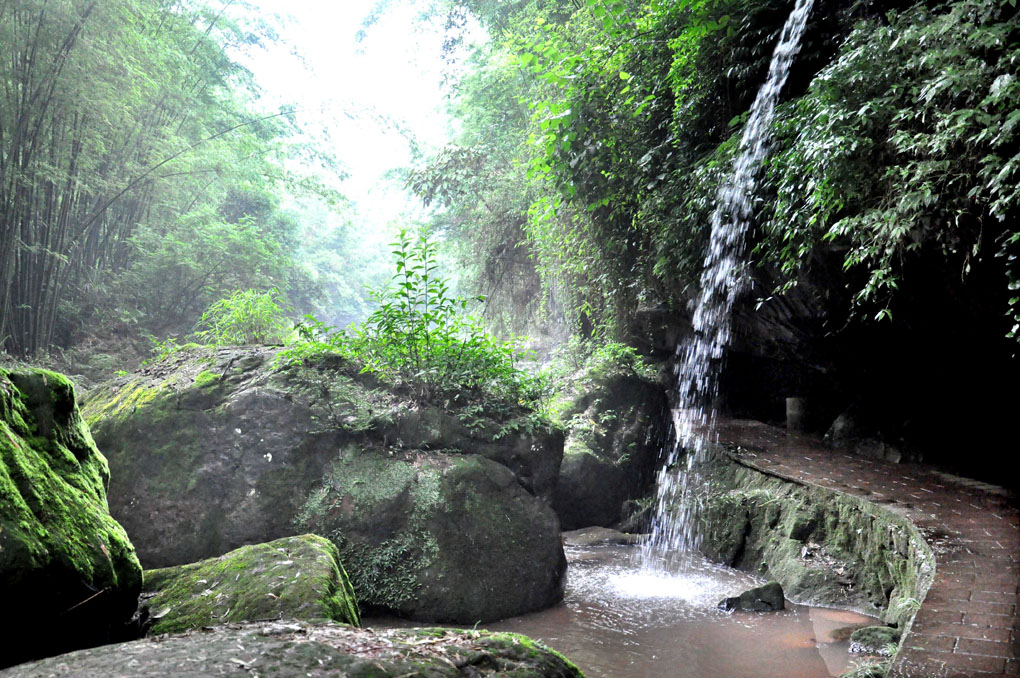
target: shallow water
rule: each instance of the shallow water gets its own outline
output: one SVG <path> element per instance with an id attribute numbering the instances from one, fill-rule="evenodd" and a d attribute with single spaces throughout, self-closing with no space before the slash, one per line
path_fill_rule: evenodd
<path id="1" fill-rule="evenodd" d="M 726 613 L 715 608 L 719 601 L 763 582 L 752 576 L 691 557 L 683 573 L 641 570 L 640 548 L 623 546 L 568 547 L 569 570 L 565 601 L 548 610 L 488 624 L 484 628 L 526 634 L 565 654 L 579 666 L 588 678 L 770 678 L 823 678 L 840 675 L 849 666 L 848 641 L 837 641 L 838 629 L 874 623 L 873 619 L 855 613 L 793 605 L 778 613 Z M 395 619 L 365 619 L 366 626 L 411 625 Z"/>

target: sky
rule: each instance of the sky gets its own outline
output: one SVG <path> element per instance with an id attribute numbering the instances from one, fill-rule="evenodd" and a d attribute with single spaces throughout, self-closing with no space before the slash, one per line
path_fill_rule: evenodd
<path id="1" fill-rule="evenodd" d="M 342 192 L 357 203 L 360 218 L 383 225 L 418 207 L 396 181 L 384 179 L 385 172 L 408 165 L 413 160 L 408 141 L 386 121 L 396 122 L 414 135 L 423 150 L 444 146 L 450 134 L 450 122 L 445 114 L 442 87 L 443 70 L 441 25 L 419 22 L 412 0 L 392 2 L 376 23 L 366 28 L 363 24 L 380 0 L 255 0 L 265 17 L 280 27 L 281 43 L 249 55 L 247 61 L 263 91 L 262 105 L 268 109 L 291 101 L 299 106 L 299 119 L 308 125 L 325 127 L 348 176 L 341 186 Z"/>

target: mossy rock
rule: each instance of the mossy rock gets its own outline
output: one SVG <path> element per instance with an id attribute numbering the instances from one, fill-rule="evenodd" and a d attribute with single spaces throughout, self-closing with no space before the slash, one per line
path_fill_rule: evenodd
<path id="1" fill-rule="evenodd" d="M 141 568 L 132 545 L 122 527 L 111 517 L 107 507 L 108 468 L 79 412 L 72 383 L 60 374 L 40 369 L 21 369 L 13 371 L 0 370 L 0 594 L 5 610 L 0 626 L 3 643 L 0 665 L 119 638 L 134 612 L 142 578 Z"/>
<path id="2" fill-rule="evenodd" d="M 700 550 L 709 557 L 780 582 L 788 598 L 799 603 L 854 609 L 902 628 L 910 621 L 934 575 L 934 556 L 917 528 L 903 517 L 864 499 L 812 485 L 803 485 L 757 471 L 742 464 L 722 448 L 713 448 L 698 470 L 711 490 L 702 500 Z"/>
<path id="3" fill-rule="evenodd" d="M 312 490 L 300 518 L 302 527 L 330 537 L 338 544 L 344 563 L 351 563 L 351 578 L 361 603 L 369 609 L 391 611 L 412 619 L 460 623 L 489 621 L 548 607 L 562 598 L 566 566 L 555 515 L 547 505 L 526 491 L 507 468 L 487 459 L 470 455 L 424 454 L 396 458 L 348 448 L 335 460 L 321 487 Z"/>
<path id="4" fill-rule="evenodd" d="M 889 656 L 895 653 L 900 637 L 899 631 L 895 628 L 884 626 L 868 626 L 855 630 L 850 637 L 850 653 L 882 656 Z"/>
<path id="5" fill-rule="evenodd" d="M 191 564 L 145 571 L 142 599 L 146 601 L 152 623 L 149 634 L 174 633 L 225 623 L 283 618 L 307 620 L 329 620 L 356 625 L 360 623 L 357 603 L 335 546 L 326 539 L 313 535 L 302 535 L 237 549 L 219 557 Z"/>
<path id="6" fill-rule="evenodd" d="M 574 375 L 567 392 L 556 402 L 557 415 L 567 430 L 564 456 L 552 503 L 565 530 L 596 526 L 609 527 L 621 522 L 624 502 L 645 496 L 650 490 L 665 431 L 667 400 L 663 385 L 629 370 L 597 370 Z"/>
<path id="7" fill-rule="evenodd" d="M 91 391 L 84 409 L 115 473 L 110 490 L 111 511 L 128 528 L 146 568 L 169 567 L 218 556 L 246 544 L 258 544 L 309 531 L 336 543 L 360 603 L 369 610 L 394 612 L 426 621 L 473 622 L 532 611 L 556 603 L 562 594 L 564 561 L 556 517 L 541 498 L 550 495 L 562 454 L 562 434 L 514 402 L 422 407 L 340 359 L 286 367 L 273 362 L 278 350 L 265 347 L 191 348 Z"/>
<path id="8" fill-rule="evenodd" d="M 462 678 L 466 676 L 487 676 L 493 678 L 584 678 L 580 670 L 567 659 L 534 640 L 516 634 L 442 629 L 409 629 L 377 631 L 327 623 L 315 624 L 286 620 L 225 626 L 72 653 L 16 667 L 8 675 L 12 678 L 39 678 L 57 675 L 90 675 L 118 678 L 176 675 L 201 676 L 236 674 L 272 676 L 332 675 L 353 678 Z"/>

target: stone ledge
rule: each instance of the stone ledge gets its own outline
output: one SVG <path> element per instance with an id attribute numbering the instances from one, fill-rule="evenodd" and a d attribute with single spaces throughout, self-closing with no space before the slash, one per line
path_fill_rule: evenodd
<path id="1" fill-rule="evenodd" d="M 935 574 L 901 640 L 900 648 L 889 674 L 890 678 L 990 678 L 994 676 L 1020 676 L 1020 620 L 1017 615 L 1020 590 L 1020 513 L 1010 504 L 1011 497 L 1000 488 L 910 464 L 897 465 L 827 449 L 814 439 L 797 436 L 755 422 L 733 421 L 720 425 L 720 442 L 740 446 L 744 452 L 728 454 L 734 462 L 759 472 L 806 487 L 814 487 L 861 499 L 911 522 L 935 556 Z"/>

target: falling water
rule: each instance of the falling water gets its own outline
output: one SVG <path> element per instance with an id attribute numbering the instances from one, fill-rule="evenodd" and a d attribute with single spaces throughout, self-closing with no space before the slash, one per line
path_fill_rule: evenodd
<path id="1" fill-rule="evenodd" d="M 714 439 L 716 413 L 713 403 L 718 395 L 718 373 L 723 352 L 730 339 L 732 307 L 743 286 L 741 260 L 744 238 L 750 218 L 757 171 L 765 154 L 768 134 L 778 98 L 800 44 L 813 0 L 797 0 L 795 8 L 787 20 L 771 60 L 768 76 L 752 105 L 729 180 L 720 185 L 717 195 L 717 205 L 711 219 L 710 239 L 700 283 L 700 292 L 694 303 L 692 335 L 677 347 L 675 372 L 678 380 L 674 421 L 676 439 L 667 460 L 658 473 L 658 490 L 651 538 L 644 548 L 644 566 L 660 570 L 665 559 L 693 551 L 698 547 L 697 518 L 706 480 L 697 470 L 703 460 L 708 442 Z M 682 473 L 676 466 L 685 452 L 686 458 Z"/>

